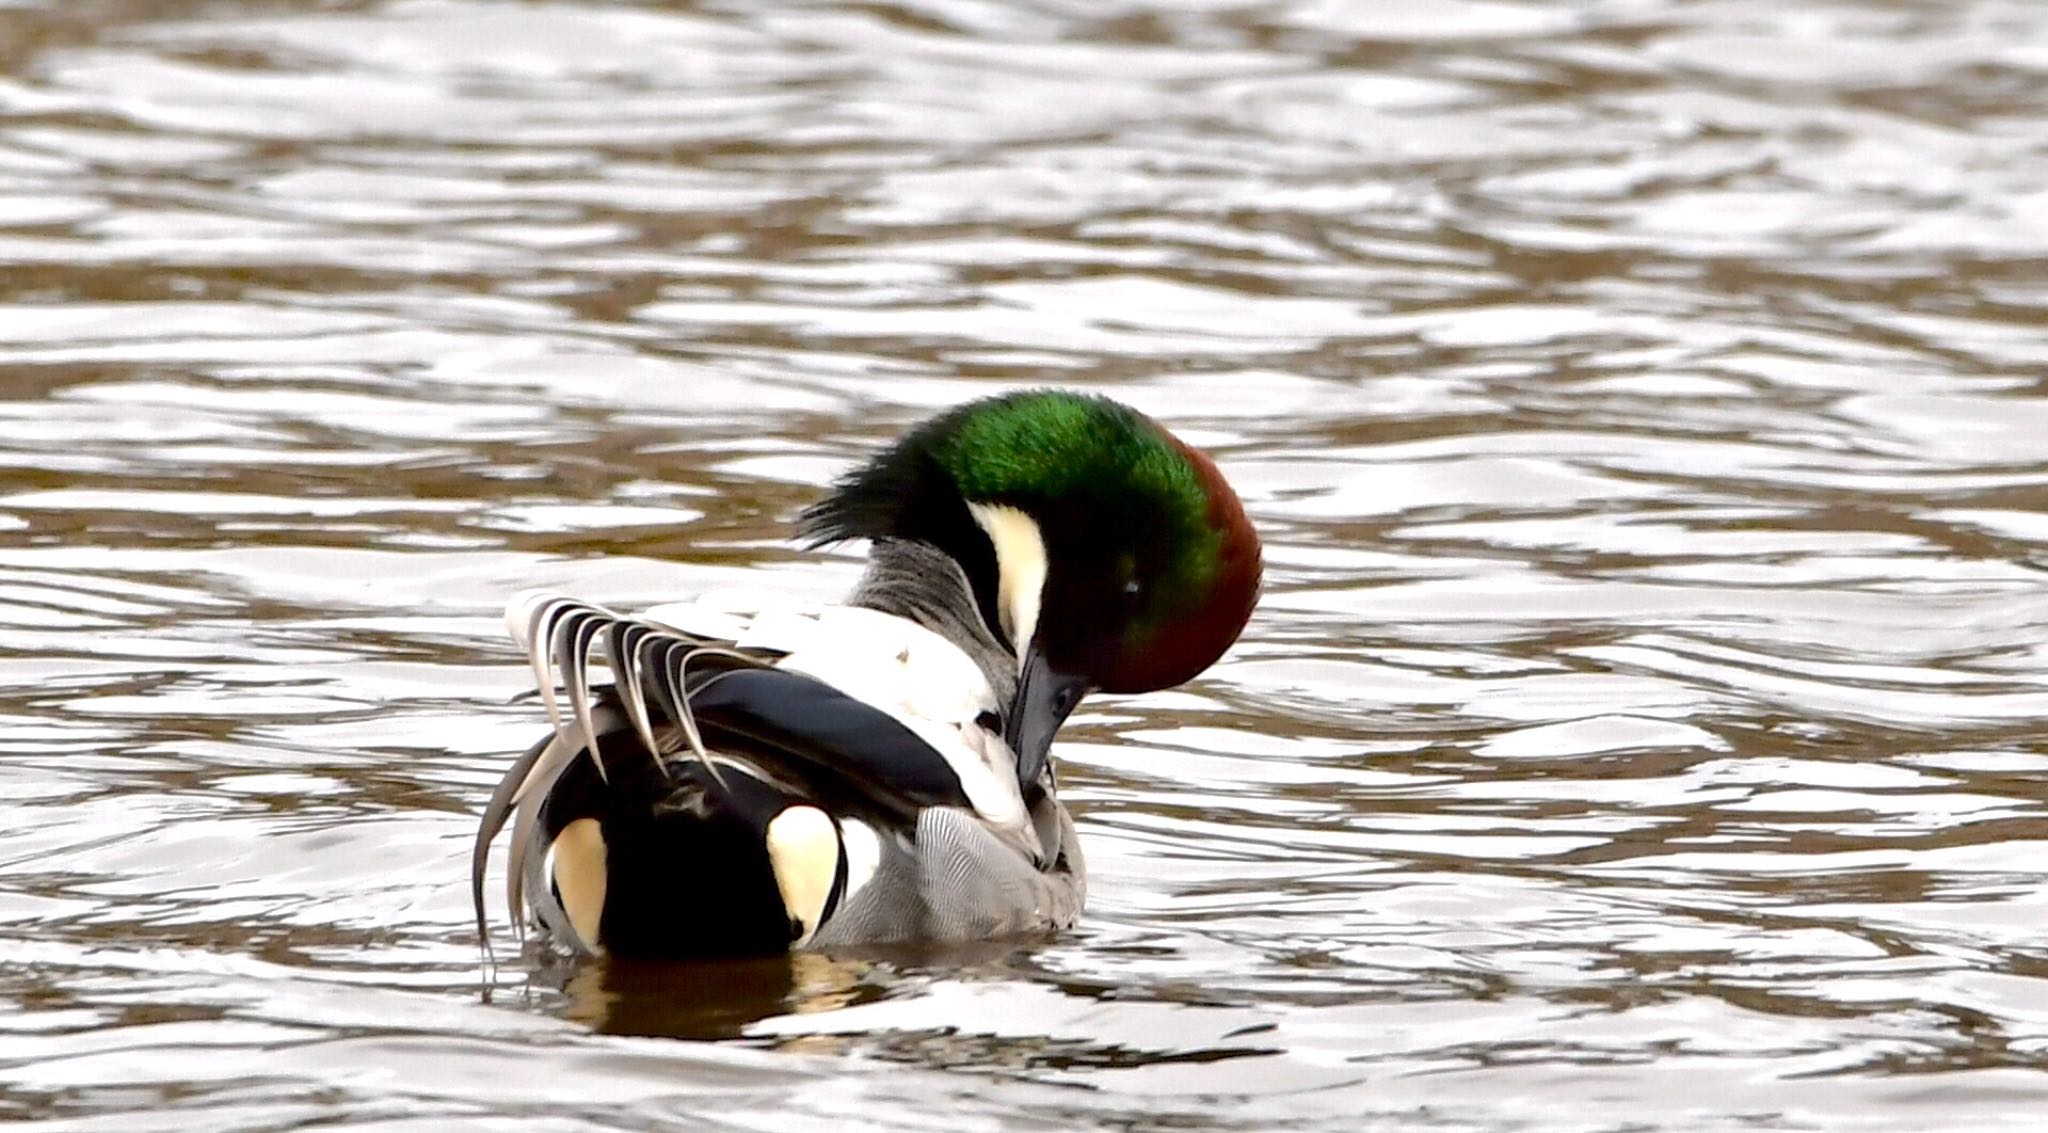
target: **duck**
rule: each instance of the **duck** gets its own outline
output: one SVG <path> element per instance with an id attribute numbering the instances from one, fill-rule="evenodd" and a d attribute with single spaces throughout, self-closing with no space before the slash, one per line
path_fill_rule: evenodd
<path id="1" fill-rule="evenodd" d="M 843 604 L 803 603 L 721 591 L 626 614 L 574 597 L 532 590 L 510 600 L 505 620 L 531 668 L 550 729 L 510 765 L 485 806 L 473 849 L 471 886 L 479 938 L 490 948 L 484 882 L 493 844 L 508 826 L 504 901 L 522 940 L 528 911 L 547 936 L 576 954 L 642 959 L 704 959 L 871 946 L 959 944 L 1062 931 L 1076 924 L 1087 894 L 1086 866 L 1050 753 L 1055 735 L 1085 697 L 1166 690 L 1204 672 L 1240 637 L 1261 591 L 1262 547 L 1243 505 L 1213 460 L 1131 406 L 1095 394 L 1036 388 L 974 400 L 937 413 L 843 476 L 798 516 L 797 534 L 808 549 L 866 539 L 868 565 Z"/>

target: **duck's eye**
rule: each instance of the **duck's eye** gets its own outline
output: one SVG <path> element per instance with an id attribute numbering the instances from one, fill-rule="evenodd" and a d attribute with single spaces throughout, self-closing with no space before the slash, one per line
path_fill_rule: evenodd
<path id="1" fill-rule="evenodd" d="M 1141 582 L 1134 578 L 1125 582 L 1121 590 L 1121 600 L 1125 609 L 1134 612 L 1142 608 L 1144 597 L 1144 588 Z"/>
<path id="2" fill-rule="evenodd" d="M 1140 606 L 1144 588 L 1136 556 L 1126 553 L 1119 556 L 1115 564 L 1113 577 L 1121 581 L 1119 598 L 1125 609 L 1134 611 Z"/>

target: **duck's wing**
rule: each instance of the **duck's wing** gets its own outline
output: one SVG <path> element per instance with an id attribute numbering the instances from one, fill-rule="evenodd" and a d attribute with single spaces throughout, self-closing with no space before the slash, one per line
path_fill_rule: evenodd
<path id="1" fill-rule="evenodd" d="M 555 595 L 527 594 L 515 599 L 506 615 L 515 637 L 525 648 L 555 729 L 513 764 L 487 805 L 473 853 L 472 888 L 481 932 L 488 932 L 482 889 L 490 844 L 509 821 L 514 825 L 507 865 L 507 899 L 515 919 L 528 894 L 550 923 L 576 922 L 575 910 L 558 908 L 539 850 L 556 850 L 564 832 L 585 817 L 597 824 L 577 836 L 614 856 L 650 837 L 648 824 L 667 822 L 668 853 L 686 844 L 706 853 L 726 818 L 767 838 L 784 811 L 805 806 L 831 823 L 838 858 L 833 905 L 859 861 L 848 861 L 846 821 L 858 821 L 869 835 L 914 834 L 920 814 L 938 807 L 959 810 L 989 824 L 997 840 L 1030 858 L 1037 842 L 1014 785 L 1013 758 L 1000 742 L 993 690 L 959 650 L 910 622 L 870 610 L 830 606 L 721 621 L 699 605 L 658 607 L 637 618 Z M 670 817 L 693 810 L 723 816 L 684 828 Z M 611 670 L 611 687 L 594 686 L 590 671 L 600 662 Z M 759 841 L 751 847 L 720 845 L 720 854 L 761 854 Z M 676 622 L 711 627 L 721 638 L 683 628 Z M 802 832 L 791 822 L 785 843 Z"/>

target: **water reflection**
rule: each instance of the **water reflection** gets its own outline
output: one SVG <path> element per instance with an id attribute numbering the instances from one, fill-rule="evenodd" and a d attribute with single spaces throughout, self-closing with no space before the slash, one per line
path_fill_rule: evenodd
<path id="1" fill-rule="evenodd" d="M 684 964 L 635 962 L 615 959 L 568 966 L 563 1015 L 605 1034 L 721 1040 L 745 1035 L 753 1024 L 770 1017 L 833 1011 L 878 999 L 886 993 L 886 982 L 868 979 L 872 964 L 804 953 L 800 955 Z"/>

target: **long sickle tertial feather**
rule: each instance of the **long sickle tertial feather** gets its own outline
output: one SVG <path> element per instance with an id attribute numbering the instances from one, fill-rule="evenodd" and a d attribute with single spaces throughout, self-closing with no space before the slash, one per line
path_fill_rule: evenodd
<path id="1" fill-rule="evenodd" d="M 598 732 L 592 719 L 589 669 L 594 657 L 591 648 L 605 623 L 618 621 L 618 616 L 599 607 L 585 605 L 565 611 L 557 623 L 553 636 L 556 661 L 568 693 L 583 749 L 588 752 L 601 780 L 608 779 L 597 743 Z"/>
<path id="2" fill-rule="evenodd" d="M 621 686 L 621 700 L 626 713 L 645 748 L 666 774 L 667 764 L 660 759 L 660 749 L 646 705 L 639 656 L 639 643 L 655 632 L 643 623 L 635 621 L 615 621 L 607 627 L 607 651 Z"/>
<path id="3" fill-rule="evenodd" d="M 599 732 L 594 723 L 591 666 L 600 659 L 596 646 L 601 635 L 607 640 L 603 658 L 632 693 L 637 693 L 639 678 L 622 659 L 632 655 L 617 647 L 623 633 L 649 634 L 653 628 L 596 605 L 531 590 L 515 597 L 507 608 L 506 621 L 515 638 L 525 649 L 551 723 L 561 732 L 567 728 L 556 686 L 565 690 L 583 749 L 588 751 L 601 778 L 608 778 L 596 740 Z M 628 714 L 651 754 L 660 752 L 637 695 L 627 696 Z"/>
<path id="4" fill-rule="evenodd" d="M 540 799 L 545 797 L 546 789 L 533 790 L 534 784 L 549 784 L 574 757 L 576 749 L 559 730 L 547 744 L 541 757 L 515 792 L 516 803 L 512 819 L 512 832 L 506 858 L 506 896 L 508 913 L 514 922 L 515 936 L 523 941 L 525 924 L 521 913 L 528 873 L 527 862 L 534 849 L 533 843 L 538 820 Z"/>
<path id="5" fill-rule="evenodd" d="M 561 714 L 555 690 L 556 681 L 549 657 L 549 644 L 553 618 L 558 609 L 573 601 L 541 591 L 526 591 L 515 596 L 506 606 L 505 623 L 514 640 L 526 650 L 529 665 L 536 677 L 537 687 L 551 723 L 560 728 Z"/>
<path id="6" fill-rule="evenodd" d="M 508 605 L 505 618 L 514 640 L 524 648 L 554 732 L 514 761 L 488 801 L 472 855 L 472 894 L 484 947 L 489 948 L 483 892 L 490 845 L 509 822 L 512 829 L 507 859 L 506 896 L 516 931 L 523 936 L 524 922 L 518 913 L 526 894 L 541 801 L 576 755 L 587 751 L 601 778 L 606 776 L 597 737 L 616 730 L 623 716 L 658 767 L 669 774 L 665 756 L 679 754 L 698 760 L 721 786 L 726 786 L 719 766 L 724 760 L 707 749 L 690 706 L 692 696 L 733 669 L 761 666 L 769 662 L 725 642 L 712 642 L 668 627 L 623 616 L 592 604 L 536 590 L 517 595 Z M 600 662 L 610 668 L 619 687 L 616 702 L 597 703 L 591 684 L 591 666 Z M 682 740 L 680 747 L 665 753 L 653 712 L 663 714 Z M 569 711 L 565 715 L 557 687 L 566 691 Z"/>
<path id="7" fill-rule="evenodd" d="M 658 633 L 650 633 L 641 640 L 633 658 L 633 666 L 656 707 L 687 737 L 694 731 L 694 719 L 688 708 L 686 691 L 670 678 L 670 658 L 676 652 L 689 648 L 689 643 L 675 637 Z"/>
<path id="8" fill-rule="evenodd" d="M 759 667 L 763 662 L 730 646 L 706 644 L 695 644 L 678 658 L 673 650 L 664 657 L 665 662 L 673 659 L 673 667 L 665 663 L 660 674 L 660 683 L 668 686 L 668 695 L 682 707 L 678 723 L 691 750 L 721 789 L 730 789 L 719 769 L 720 760 L 708 749 L 689 704 L 691 697 L 730 673 L 737 667 Z M 693 687 L 689 682 L 689 668 L 692 663 L 703 659 L 723 659 L 741 663 L 720 668 L 699 679 Z"/>
<path id="9" fill-rule="evenodd" d="M 535 744 L 516 761 L 501 780 L 486 805 L 473 849 L 471 886 L 479 938 L 486 952 L 491 951 L 484 892 L 490 847 L 509 817 L 520 788 L 548 748 L 558 742 L 558 735 L 551 734 Z M 515 929 L 524 928 L 515 914 Z"/>
<path id="10" fill-rule="evenodd" d="M 507 901 L 517 935 L 523 938 L 524 924 L 518 914 L 524 894 L 525 863 L 532 851 L 533 830 L 538 816 L 539 800 L 580 750 L 560 728 L 525 752 L 509 769 L 487 803 L 472 857 L 472 889 L 480 930 L 488 949 L 487 917 L 482 897 L 490 844 L 510 819 L 513 829 L 507 855 Z"/>

